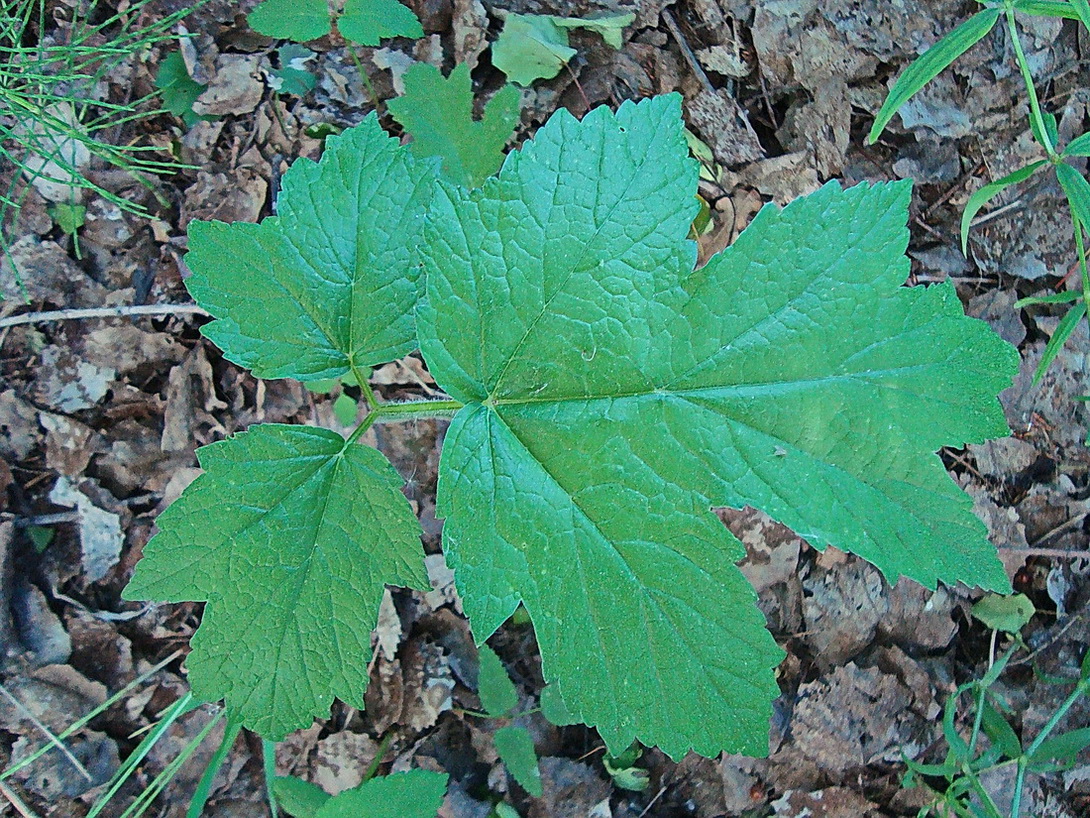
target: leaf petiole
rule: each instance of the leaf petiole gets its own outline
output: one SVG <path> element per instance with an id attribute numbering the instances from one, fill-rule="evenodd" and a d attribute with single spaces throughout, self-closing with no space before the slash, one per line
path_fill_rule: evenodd
<path id="1" fill-rule="evenodd" d="M 1032 118 L 1040 138 L 1040 141 L 1051 161 L 1058 161 L 1058 156 L 1053 141 L 1045 122 L 1029 66 L 1020 39 L 1017 28 L 1013 4 L 1009 2 L 1005 4 L 1005 17 L 1016 59 L 1027 90 Z"/>

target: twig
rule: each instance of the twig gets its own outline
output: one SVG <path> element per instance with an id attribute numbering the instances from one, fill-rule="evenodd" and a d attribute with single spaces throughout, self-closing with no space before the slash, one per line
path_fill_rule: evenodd
<path id="1" fill-rule="evenodd" d="M 207 312 L 195 305 L 175 304 L 163 304 L 161 305 L 136 305 L 98 308 L 68 309 L 24 314 L 0 319 L 0 329 L 15 326 L 43 322 L 97 318 L 106 318 L 151 315 L 187 314 L 207 316 Z"/>
<path id="2" fill-rule="evenodd" d="M 647 805 L 639 815 L 638 818 L 645 818 L 645 817 L 657 801 L 664 795 L 668 788 L 668 786 L 663 786 Z"/>
<path id="3" fill-rule="evenodd" d="M 693 52 L 684 37 L 670 11 L 665 8 L 662 12 L 662 18 L 678 45 L 687 63 L 702 85 L 707 92 L 714 94 L 715 90 L 703 68 L 698 62 Z"/>
<path id="4" fill-rule="evenodd" d="M 0 792 L 24 818 L 40 818 L 22 800 L 4 781 L 0 780 Z"/>
<path id="5" fill-rule="evenodd" d="M 40 731 L 48 738 L 49 742 L 54 745 L 89 782 L 93 782 L 93 777 L 64 744 L 21 702 L 0 683 L 0 694 L 4 695 L 13 705 L 22 714 Z"/>
<path id="6" fill-rule="evenodd" d="M 1000 547 L 998 550 L 1005 553 L 1027 556 L 1053 557 L 1066 558 L 1090 558 L 1090 551 L 1086 550 L 1073 550 L 1054 548 L 1036 548 Z"/>
<path id="7" fill-rule="evenodd" d="M 1039 537 L 1033 542 L 1029 544 L 1032 548 L 1036 548 L 1048 541 L 1079 526 L 1087 516 L 1087 513 L 1082 513 L 1067 520 Z"/>

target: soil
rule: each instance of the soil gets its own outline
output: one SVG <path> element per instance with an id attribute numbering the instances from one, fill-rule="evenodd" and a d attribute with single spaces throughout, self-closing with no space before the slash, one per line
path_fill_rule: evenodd
<path id="1" fill-rule="evenodd" d="M 1001 398 L 1014 434 L 1009 438 L 942 454 L 950 471 L 975 501 L 1018 591 L 1029 594 L 1038 612 L 1023 633 L 1027 645 L 998 683 L 1020 735 L 1033 737 L 1070 689 L 1047 679 L 1076 676 L 1088 640 L 1090 454 L 1086 446 L 1089 341 L 1084 321 L 1039 384 L 1031 376 L 1062 314 L 1061 307 L 1013 308 L 1018 298 L 1072 287 L 1075 255 L 1067 207 L 1054 183 L 1043 181 L 1008 192 L 972 232 L 967 257 L 959 251 L 958 226 L 966 200 L 978 187 L 1040 157 L 1027 125 L 1025 92 L 1005 32 L 998 29 L 936 79 L 871 148 L 862 142 L 893 78 L 916 56 L 978 7 L 950 0 L 499 0 L 412 0 L 426 37 L 353 50 L 335 34 L 309 44 L 315 89 L 301 97 L 275 94 L 267 81 L 281 45 L 246 27 L 253 1 L 211 0 L 187 18 L 185 55 L 194 79 L 210 86 L 197 107 L 213 119 L 187 127 L 166 113 L 141 122 L 115 138 L 172 152 L 190 167 L 156 182 L 156 197 L 124 175 L 91 166 L 99 184 L 149 206 L 155 218 L 139 218 L 93 197 L 77 245 L 52 222 L 44 199 L 30 191 L 10 249 L 24 276 L 29 304 L 4 261 L 0 318 L 27 311 L 142 304 L 191 305 L 185 286 L 186 226 L 195 219 L 256 221 L 272 212 L 280 178 L 292 160 L 321 153 L 311 125 L 351 126 L 392 95 L 412 59 L 444 66 L 468 60 L 482 101 L 504 83 L 486 48 L 501 27 L 497 10 L 570 16 L 631 10 L 637 16 L 618 51 L 590 32 L 573 31 L 571 68 L 524 91 L 519 144 L 561 106 L 580 116 L 594 106 L 678 90 L 690 128 L 714 153 L 719 178 L 700 187 L 714 214 L 702 253 L 728 245 L 765 201 L 786 202 L 826 182 L 913 178 L 911 284 L 953 281 L 970 314 L 984 319 L 1023 353 L 1022 373 Z M 651 776 L 644 792 L 621 790 L 604 770 L 597 733 L 526 717 L 542 761 L 544 796 L 535 800 L 506 775 L 489 738 L 498 725 L 465 713 L 478 709 L 475 647 L 441 555 L 434 501 L 442 422 L 379 428 L 374 440 L 408 480 L 406 492 L 421 517 L 435 591 L 389 593 L 364 711 L 337 702 L 329 719 L 291 736 L 276 748 L 276 768 L 337 792 L 356 785 L 379 752 L 382 773 L 417 767 L 450 773 L 445 818 L 485 818 L 500 799 L 527 816 L 778 816 L 782 818 L 915 815 L 932 797 L 926 787 L 902 787 L 903 759 L 942 760 L 942 708 L 957 685 L 982 675 L 997 646 L 968 610 L 981 594 L 962 586 L 928 591 L 906 580 L 891 588 L 866 562 L 833 550 L 821 552 L 749 508 L 721 512 L 750 554 L 744 566 L 787 658 L 780 669 L 770 758 L 669 759 L 649 749 L 638 762 Z M 65 742 L 87 775 L 55 750 L 4 784 L 27 809 L 40 816 L 83 816 L 159 714 L 186 693 L 185 656 L 202 606 L 126 603 L 119 597 L 161 512 L 198 473 L 194 449 L 259 422 L 303 422 L 343 431 L 330 398 L 288 381 L 259 382 L 229 362 L 197 332 L 205 317 L 167 310 L 162 316 L 43 322 L 0 329 L 0 652 L 0 768 L 18 760 L 160 662 L 166 665 Z M 1088 129 L 1087 32 L 1069 21 L 1024 17 L 1024 42 L 1045 106 L 1057 113 L 1062 142 Z M 205 815 L 266 816 L 261 740 L 243 732 L 216 778 Z M 1090 816 L 1090 756 L 1071 770 L 1030 777 L 1024 814 L 1053 818 Z M 202 705 L 181 718 L 153 748 L 104 814 L 118 816 L 212 718 L 216 705 Z M 491 639 L 529 705 L 543 684 L 531 628 L 509 623 Z M 220 725 L 167 786 L 150 814 L 180 817 L 222 734 Z M 384 399 L 424 396 L 432 386 L 417 356 L 377 369 L 372 383 Z M 152 90 L 160 50 L 122 64 L 102 88 L 112 99 Z M 1090 707 L 1080 703 L 1067 715 L 1066 727 L 1090 726 Z M 1010 780 L 997 775 L 984 783 L 1000 799 Z M 168 14 L 182 0 L 161 0 L 149 13 Z M 63 29 L 65 0 L 48 4 Z"/>

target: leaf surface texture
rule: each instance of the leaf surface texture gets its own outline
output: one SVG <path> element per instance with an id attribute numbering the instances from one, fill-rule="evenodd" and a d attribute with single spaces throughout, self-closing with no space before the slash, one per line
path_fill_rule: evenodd
<path id="1" fill-rule="evenodd" d="M 523 601 L 533 620 L 547 677 L 575 717 L 597 727 L 614 755 L 636 738 L 670 753 L 765 752 L 770 703 L 778 692 L 771 671 L 782 655 L 766 631 L 752 591 L 734 564 L 745 552 L 708 509 L 755 505 L 822 548 L 829 544 L 863 555 L 892 579 L 905 575 L 932 587 L 939 578 L 1006 590 L 1007 578 L 969 501 L 948 476 L 933 451 L 1007 433 L 995 394 L 1010 383 L 1018 355 L 981 322 L 966 318 L 951 287 L 905 288 L 908 185 L 830 186 L 783 209 L 767 206 L 732 247 L 695 272 L 695 246 L 685 238 L 696 209 L 697 165 L 687 157 L 677 96 L 593 111 L 580 123 L 562 110 L 478 192 L 442 186 L 430 212 L 423 249 L 429 291 L 418 312 L 422 351 L 439 385 L 466 405 L 449 429 L 440 465 L 439 512 L 447 518 L 443 540 L 478 641 L 485 639 Z"/>
<path id="2" fill-rule="evenodd" d="M 195 695 L 210 701 L 225 699 L 230 717 L 274 740 L 328 713 L 333 697 L 360 704 L 367 684 L 371 640 L 385 583 L 428 589 L 417 520 L 400 490 L 403 481 L 377 449 L 350 444 L 331 430 L 268 423 L 198 451 L 204 472 L 158 520 L 159 533 L 149 542 L 125 598 L 208 602 L 187 663 Z"/>

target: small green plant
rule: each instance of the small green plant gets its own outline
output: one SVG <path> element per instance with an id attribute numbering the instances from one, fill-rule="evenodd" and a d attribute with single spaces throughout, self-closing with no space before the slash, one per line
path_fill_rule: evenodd
<path id="1" fill-rule="evenodd" d="M 509 84 L 495 94 L 485 107 L 479 122 L 473 119 L 473 97 L 469 66 L 465 64 L 457 65 L 445 79 L 439 69 L 425 63 L 416 63 L 407 70 L 403 78 L 405 94 L 386 103 L 390 113 L 414 137 L 410 149 L 417 158 L 441 156 L 444 175 L 449 181 L 471 188 L 479 187 L 498 170 L 504 158 L 503 149 L 512 136 L 519 120 L 520 91 Z"/>
<path id="2" fill-rule="evenodd" d="M 86 171 L 96 161 L 126 171 L 152 190 L 144 176 L 177 172 L 177 163 L 157 157 L 154 146 L 114 145 L 108 135 L 119 126 L 159 113 L 150 96 L 132 101 L 101 98 L 97 90 L 122 63 L 174 39 L 173 27 L 204 0 L 159 19 L 146 23 L 148 0 L 137 0 L 112 13 L 95 1 L 70 7 L 71 20 L 53 33 L 44 0 L 4 0 L 0 13 L 0 158 L 17 170 L 0 197 L 0 248 L 6 255 L 22 204 L 32 184 L 53 204 L 53 215 L 65 233 L 74 234 L 83 221 L 82 195 L 87 190 L 130 212 L 147 215 L 143 206 L 90 180 Z"/>
<path id="3" fill-rule="evenodd" d="M 905 759 L 907 770 L 902 783 L 906 788 L 922 784 L 934 792 L 934 800 L 919 811 L 918 818 L 934 815 L 938 818 L 1020 818 L 1027 774 L 1062 771 L 1075 765 L 1079 753 L 1090 745 L 1090 728 L 1080 728 L 1052 735 L 1076 702 L 1090 691 L 1090 651 L 1085 655 L 1078 680 L 1054 679 L 1059 685 L 1075 682 L 1075 686 L 1035 737 L 1020 736 L 1009 719 L 1014 710 L 993 687 L 1018 649 L 1025 647 L 1019 633 L 1035 612 L 1027 597 L 1020 594 L 1010 597 L 988 595 L 974 606 L 972 615 L 993 629 L 992 658 L 987 672 L 979 679 L 962 684 L 946 702 L 943 721 L 943 732 L 948 748 L 945 760 L 937 765 Z M 1008 767 L 1014 767 L 1009 810 L 1004 812 L 984 784 L 985 776 Z M 966 696 L 971 703 L 965 718 L 972 724 L 967 741 L 958 727 L 959 705 Z M 997 660 L 993 655 L 996 636 L 999 630 L 1013 637 L 1012 644 Z"/>
<path id="4" fill-rule="evenodd" d="M 566 18 L 548 15 L 522 14 L 503 12 L 504 27 L 492 47 L 492 61 L 495 67 L 507 74 L 511 81 L 522 86 L 528 86 L 538 79 L 554 78 L 578 52 L 569 45 L 568 31 L 572 29 L 585 29 L 599 34 L 607 44 L 616 49 L 622 46 L 621 32 L 636 19 L 633 13 L 607 13 L 581 18 Z"/>
<path id="5" fill-rule="evenodd" d="M 528 730 L 520 725 L 508 724 L 496 730 L 493 737 L 497 753 L 507 769 L 519 784 L 532 795 L 539 797 L 543 794 L 538 761 L 532 737 Z M 518 703 L 517 691 L 499 657 L 486 645 L 480 645 L 480 651 L 478 690 L 485 717 L 492 719 L 510 719 L 520 715 L 516 710 Z"/>
<path id="6" fill-rule="evenodd" d="M 996 397 L 1017 371 L 1018 354 L 982 322 L 966 317 L 951 285 L 905 289 L 909 183 L 826 187 L 783 208 L 767 205 L 730 248 L 694 270 L 697 163 L 689 157 L 677 94 L 593 111 L 580 121 L 560 110 L 477 191 L 441 181 L 439 159 L 418 159 L 383 132 L 375 115 L 328 141 L 320 163 L 298 160 L 285 176 L 278 214 L 258 224 L 193 223 L 190 230 L 188 290 L 216 318 L 201 330 L 232 360 L 264 378 L 327 379 L 353 373 L 366 407 L 365 418 L 347 438 L 326 429 L 265 423 L 199 450 L 202 473 L 164 514 L 124 596 L 208 602 L 187 663 L 196 696 L 226 702 L 229 717 L 274 740 L 328 712 L 334 696 L 358 704 L 367 683 L 371 636 L 385 584 L 427 589 L 417 520 L 387 459 L 358 440 L 373 424 L 453 416 L 441 454 L 437 502 L 445 553 L 479 644 L 523 605 L 536 630 L 551 713 L 596 726 L 614 757 L 638 740 L 678 758 L 688 751 L 765 753 L 780 649 L 768 633 L 753 590 L 735 565 L 746 551 L 710 510 L 717 506 L 757 506 L 820 548 L 831 544 L 872 561 L 889 578 L 968 583 L 1006 592 L 1010 584 L 980 521 L 934 451 L 1009 433 Z M 370 389 L 364 371 L 419 348 L 445 399 L 386 404 Z"/>
<path id="7" fill-rule="evenodd" d="M 1079 290 L 1022 299 L 1014 305 L 1018 308 L 1035 304 L 1080 302 L 1068 311 L 1049 340 L 1034 376 L 1035 383 L 1040 379 L 1087 312 L 1090 301 L 1090 282 L 1083 230 L 1090 228 L 1090 182 L 1066 162 L 1070 159 L 1090 156 L 1090 133 L 1083 134 L 1061 147 L 1058 142 L 1057 117 L 1042 107 L 1021 42 L 1016 15 L 1021 14 L 1061 17 L 1080 21 L 1090 32 L 1090 0 L 977 0 L 984 8 L 957 27 L 925 52 L 899 76 L 876 117 L 867 139 L 868 143 L 875 142 L 898 110 L 929 82 L 970 48 L 990 33 L 1000 20 L 1004 20 L 1029 100 L 1029 122 L 1032 134 L 1047 156 L 982 187 L 969 198 L 961 220 L 961 242 L 963 253 L 967 253 L 969 229 L 978 212 L 998 195 L 1012 186 L 1024 182 L 1048 166 L 1056 175 L 1069 203 L 1082 286 Z"/>
<path id="8" fill-rule="evenodd" d="M 347 0 L 336 18 L 337 31 L 346 39 L 362 45 L 375 46 L 383 39 L 394 37 L 421 38 L 424 33 L 419 21 L 411 9 L 396 0 Z M 267 36 L 302 43 L 325 36 L 332 31 L 334 17 L 328 0 L 265 0 L 246 17 L 250 25 L 257 32 Z"/>

